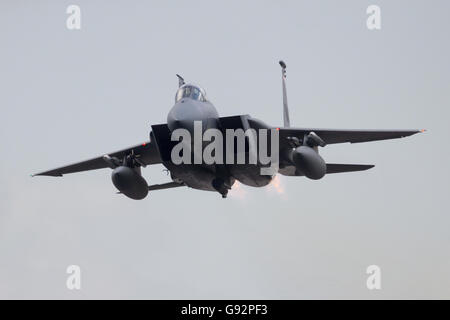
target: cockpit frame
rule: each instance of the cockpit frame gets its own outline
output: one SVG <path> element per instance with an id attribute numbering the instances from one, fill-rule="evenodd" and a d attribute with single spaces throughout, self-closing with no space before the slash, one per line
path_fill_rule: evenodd
<path id="1" fill-rule="evenodd" d="M 191 84 L 183 84 L 178 90 L 175 97 L 175 102 L 178 102 L 184 98 L 189 98 L 193 100 L 205 102 L 207 101 L 205 91 L 201 88 L 198 86 Z"/>

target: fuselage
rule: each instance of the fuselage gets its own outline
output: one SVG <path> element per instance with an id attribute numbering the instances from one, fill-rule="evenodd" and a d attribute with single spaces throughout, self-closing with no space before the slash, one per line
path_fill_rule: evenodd
<path id="1" fill-rule="evenodd" d="M 237 180 L 244 184 L 256 187 L 264 186 L 271 182 L 272 176 L 260 175 L 260 167 L 257 165 L 233 164 L 180 164 L 176 165 L 166 161 L 164 164 L 171 173 L 172 177 L 175 181 L 183 182 L 188 186 L 197 189 L 213 191 L 218 191 L 224 196 L 234 183 Z M 175 104 L 171 109 L 167 117 L 167 125 L 172 134 L 176 129 L 185 129 L 193 136 L 199 133 L 194 131 L 194 122 L 201 123 L 201 131 L 202 135 L 208 129 L 220 129 L 220 121 L 219 114 L 213 104 L 207 100 L 204 91 L 199 87 L 187 84 L 180 87 L 176 95 Z M 204 142 L 202 148 L 208 144 Z"/>

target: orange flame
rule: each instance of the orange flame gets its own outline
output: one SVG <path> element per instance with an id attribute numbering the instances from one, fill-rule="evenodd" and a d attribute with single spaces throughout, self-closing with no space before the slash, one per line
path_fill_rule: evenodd
<path id="1" fill-rule="evenodd" d="M 228 194 L 229 196 L 240 199 L 244 199 L 247 193 L 246 190 L 243 189 L 241 183 L 237 181 L 236 180 Z"/>
<path id="2" fill-rule="evenodd" d="M 284 194 L 285 192 L 282 182 L 278 174 L 272 180 L 269 186 L 268 190 L 270 191 L 274 191 L 279 194 Z"/>

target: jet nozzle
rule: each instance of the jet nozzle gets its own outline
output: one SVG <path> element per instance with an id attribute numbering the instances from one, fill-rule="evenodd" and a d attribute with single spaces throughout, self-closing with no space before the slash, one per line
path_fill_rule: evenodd
<path id="1" fill-rule="evenodd" d="M 284 69 L 286 69 L 287 66 L 286 65 L 284 61 L 280 60 L 279 62 L 280 66 Z"/>

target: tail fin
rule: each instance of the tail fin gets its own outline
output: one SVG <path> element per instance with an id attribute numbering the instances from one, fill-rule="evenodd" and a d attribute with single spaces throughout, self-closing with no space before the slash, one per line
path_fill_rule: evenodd
<path id="1" fill-rule="evenodd" d="M 282 79 L 283 99 L 283 113 L 284 127 L 290 127 L 289 111 L 288 106 L 287 96 L 286 83 L 286 64 L 281 60 L 280 59 L 279 63 L 282 69 Z"/>

